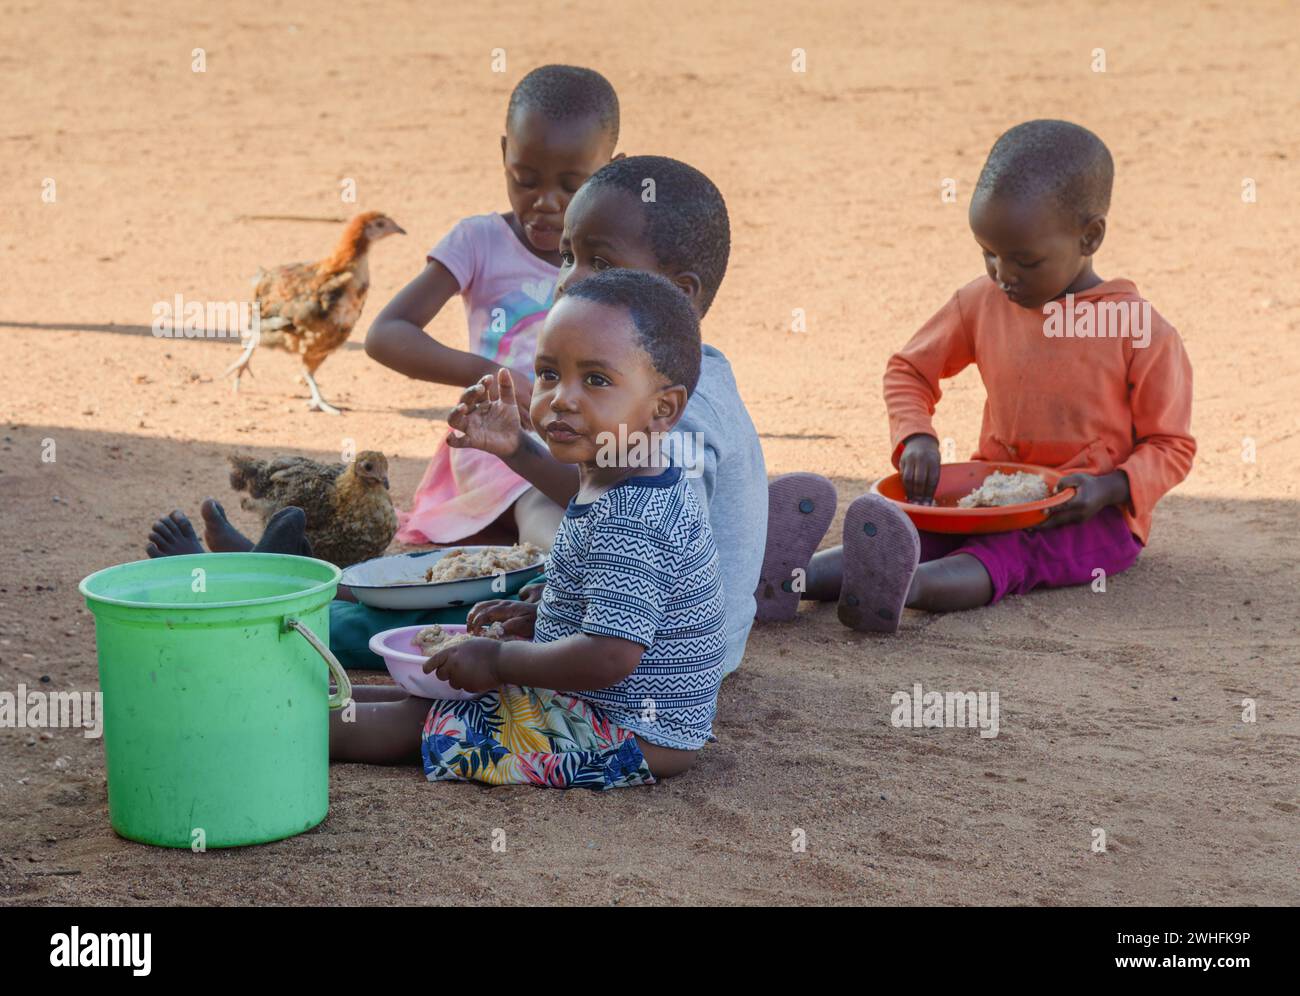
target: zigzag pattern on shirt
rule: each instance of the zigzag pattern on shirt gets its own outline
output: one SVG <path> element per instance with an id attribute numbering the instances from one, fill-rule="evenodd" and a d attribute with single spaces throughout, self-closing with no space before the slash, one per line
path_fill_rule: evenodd
<path id="1" fill-rule="evenodd" d="M 535 640 L 549 643 L 582 632 L 631 640 L 646 647 L 636 671 L 611 688 L 576 694 L 605 710 L 615 722 L 625 725 L 652 742 L 693 750 L 710 738 L 726 647 L 726 616 L 715 544 L 690 487 L 680 478 L 671 486 L 639 486 L 629 482 L 604 494 L 579 514 L 565 515 L 548 563 L 548 580 L 535 625 Z M 654 723 L 643 718 L 646 701 L 653 703 Z"/>

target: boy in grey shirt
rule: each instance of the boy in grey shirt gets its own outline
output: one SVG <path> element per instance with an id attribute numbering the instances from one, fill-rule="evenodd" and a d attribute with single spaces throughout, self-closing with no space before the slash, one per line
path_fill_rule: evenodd
<path id="1" fill-rule="evenodd" d="M 698 466 L 687 466 L 687 476 L 713 532 L 718 550 L 727 617 L 727 650 L 723 666 L 724 676 L 739 667 L 757 608 L 754 595 L 764 551 L 762 540 L 767 530 L 768 490 L 764 459 L 757 434 L 739 393 L 729 362 L 717 348 L 703 344 L 700 382 L 673 434 L 701 441 L 702 449 L 691 442 L 674 443 L 679 453 L 699 455 Z"/>
<path id="2" fill-rule="evenodd" d="M 560 246 L 561 269 L 555 292 L 558 300 L 566 287 L 595 272 L 617 268 L 648 271 L 666 277 L 686 294 L 701 317 L 707 313 L 724 275 L 731 245 L 725 202 L 714 184 L 696 169 L 667 157 L 639 156 L 614 160 L 588 179 L 569 202 Z M 755 613 L 755 589 L 758 584 L 768 520 L 768 485 L 761 445 L 725 356 L 712 346 L 703 345 L 699 384 L 667 444 L 687 456 L 685 471 L 710 524 L 718 550 L 727 619 L 725 674 L 734 671 L 741 661 Z M 557 505 L 566 505 L 578 488 L 574 468 L 556 461 L 542 443 L 523 429 L 518 406 L 502 406 L 496 376 L 488 376 L 466 391 L 448 419 L 454 433 L 448 444 L 490 451 Z M 508 622 L 514 616 L 534 614 L 536 606 L 502 601 L 489 619 L 478 609 L 479 619 Z"/>

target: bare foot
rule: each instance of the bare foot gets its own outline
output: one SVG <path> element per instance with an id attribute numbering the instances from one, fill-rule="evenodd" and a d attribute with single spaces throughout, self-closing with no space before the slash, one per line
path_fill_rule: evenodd
<path id="1" fill-rule="evenodd" d="M 192 525 L 184 513 L 175 509 L 170 515 L 155 521 L 149 535 L 150 542 L 145 549 L 150 558 L 191 554 L 200 554 L 206 552 L 200 543 Z"/>
<path id="2" fill-rule="evenodd" d="M 305 534 L 306 524 L 305 513 L 302 508 L 295 506 L 287 506 L 278 510 L 267 522 L 262 535 L 258 542 L 252 549 L 259 552 L 275 553 L 311 557 L 313 556 L 312 547 Z"/>
<path id="3" fill-rule="evenodd" d="M 206 498 L 201 505 L 201 513 L 205 528 L 204 540 L 211 552 L 247 552 L 253 549 L 254 543 L 236 529 L 227 519 L 223 507 L 212 498 Z"/>

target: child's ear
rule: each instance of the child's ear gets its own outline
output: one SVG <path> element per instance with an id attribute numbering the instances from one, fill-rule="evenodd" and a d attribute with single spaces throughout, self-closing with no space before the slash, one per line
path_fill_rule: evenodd
<path id="1" fill-rule="evenodd" d="M 650 428 L 654 431 L 663 433 L 671 430 L 681 418 L 688 400 L 688 392 L 684 386 L 678 385 L 664 389 L 657 395 Z"/>
<path id="2" fill-rule="evenodd" d="M 501 137 L 501 146 L 502 164 L 505 166 L 507 145 L 507 136 L 503 134 Z"/>
<path id="3" fill-rule="evenodd" d="M 677 274 L 672 278 L 672 282 L 682 290 L 690 300 L 696 311 L 699 312 L 699 304 L 702 294 L 702 282 L 699 276 L 692 271 L 684 271 Z"/>
<path id="4" fill-rule="evenodd" d="M 1081 236 L 1081 253 L 1085 256 L 1091 256 L 1098 251 L 1104 239 L 1106 228 L 1106 219 L 1104 215 L 1092 216 L 1086 223 Z"/>

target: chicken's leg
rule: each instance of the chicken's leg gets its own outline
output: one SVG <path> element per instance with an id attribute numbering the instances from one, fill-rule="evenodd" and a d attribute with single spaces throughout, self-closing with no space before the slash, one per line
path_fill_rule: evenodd
<path id="1" fill-rule="evenodd" d="M 304 362 L 303 373 L 312 396 L 307 405 L 309 410 L 316 410 L 335 415 L 340 415 L 341 411 L 325 401 L 321 395 L 317 384 L 311 371 Z"/>
<path id="2" fill-rule="evenodd" d="M 242 376 L 246 371 L 250 376 L 254 376 L 251 366 L 251 357 L 257 345 L 257 338 L 250 338 L 240 357 L 223 372 L 223 377 L 235 373 L 235 378 L 233 386 L 233 393 L 238 394 Z"/>

